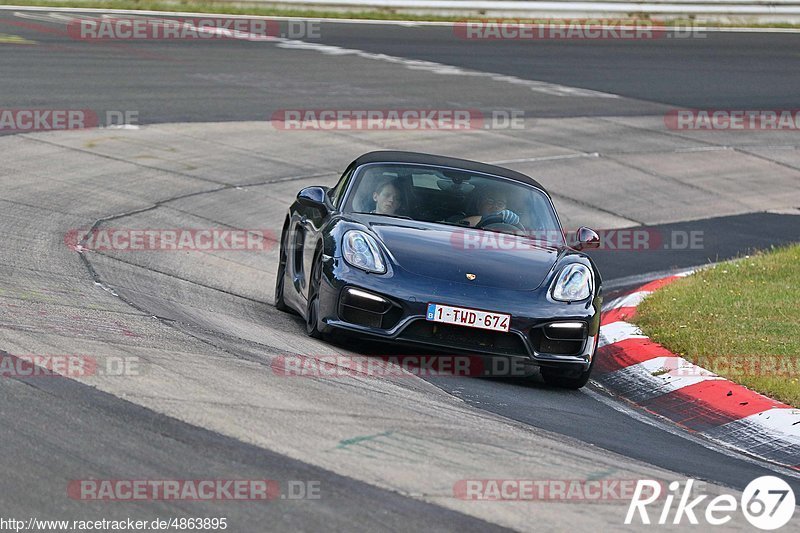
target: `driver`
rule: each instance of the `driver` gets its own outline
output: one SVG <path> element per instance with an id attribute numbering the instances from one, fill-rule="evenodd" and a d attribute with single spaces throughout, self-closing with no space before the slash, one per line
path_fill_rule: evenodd
<path id="1" fill-rule="evenodd" d="M 513 225 L 519 224 L 520 219 L 518 215 L 510 210 L 506 209 L 508 199 L 505 192 L 497 188 L 488 188 L 480 193 L 477 203 L 478 214 L 466 217 L 459 222 L 473 227 L 486 225 L 494 223 L 501 223 Z"/>

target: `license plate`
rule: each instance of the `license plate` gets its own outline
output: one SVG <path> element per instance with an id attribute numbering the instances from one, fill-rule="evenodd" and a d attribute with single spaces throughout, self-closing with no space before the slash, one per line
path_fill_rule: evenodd
<path id="1" fill-rule="evenodd" d="M 507 314 L 490 312 L 480 310 L 429 303 L 427 309 L 426 320 L 431 321 L 489 330 L 496 331 L 508 332 L 510 323 L 511 315 Z"/>

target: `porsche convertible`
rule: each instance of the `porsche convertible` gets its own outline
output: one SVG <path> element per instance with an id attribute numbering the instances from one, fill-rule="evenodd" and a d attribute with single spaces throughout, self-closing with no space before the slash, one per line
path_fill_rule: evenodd
<path id="1" fill-rule="evenodd" d="M 601 276 L 591 258 L 581 250 L 599 246 L 599 236 L 592 230 L 583 226 L 568 241 L 550 196 L 536 180 L 515 171 L 473 161 L 410 152 L 381 151 L 364 154 L 350 164 L 334 187 L 311 186 L 300 190 L 283 223 L 274 301 L 277 309 L 298 313 L 305 321 L 308 334 L 319 339 L 337 332 L 391 342 L 470 354 L 518 359 L 538 368 L 546 383 L 560 387 L 581 388 L 590 378 L 597 346 L 602 298 Z"/>

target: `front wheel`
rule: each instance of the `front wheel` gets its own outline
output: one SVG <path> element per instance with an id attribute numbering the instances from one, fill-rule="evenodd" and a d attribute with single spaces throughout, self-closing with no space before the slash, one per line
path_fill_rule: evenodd
<path id="1" fill-rule="evenodd" d="M 286 271 L 287 258 L 284 246 L 284 239 L 282 238 L 280 247 L 279 258 L 279 263 L 275 286 L 274 305 L 279 311 L 288 312 L 290 311 L 289 307 L 286 305 L 284 297 L 284 287 Z"/>
<path id="2" fill-rule="evenodd" d="M 315 258 L 312 266 L 308 293 L 308 300 L 306 314 L 306 324 L 307 334 L 313 338 L 321 339 L 324 336 L 318 327 L 319 313 L 319 289 L 321 281 L 322 269 L 321 254 L 318 254 Z"/>

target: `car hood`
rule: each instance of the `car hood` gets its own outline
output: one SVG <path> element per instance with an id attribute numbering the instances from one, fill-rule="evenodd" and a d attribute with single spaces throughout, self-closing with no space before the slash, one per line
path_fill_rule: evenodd
<path id="1" fill-rule="evenodd" d="M 523 237 L 469 228 L 454 227 L 400 220 L 388 222 L 373 220 L 366 223 L 383 243 L 397 266 L 412 273 L 449 282 L 521 290 L 532 290 L 538 288 L 546 278 L 556 262 L 563 248 L 548 246 L 536 241 Z M 468 279 L 467 274 L 476 276 L 473 280 Z"/>

